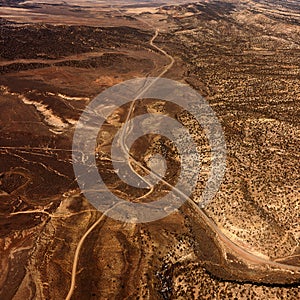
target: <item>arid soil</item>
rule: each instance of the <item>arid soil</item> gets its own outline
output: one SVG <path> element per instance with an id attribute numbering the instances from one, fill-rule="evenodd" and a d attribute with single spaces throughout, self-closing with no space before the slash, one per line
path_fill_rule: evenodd
<path id="1" fill-rule="evenodd" d="M 1 4 L 0 83 L 0 264 L 0 299 L 247 299 L 299 299 L 300 267 L 299 165 L 300 37 L 300 9 L 297 1 L 239 1 L 161 2 L 119 1 L 114 3 L 77 1 L 24 1 L 2 0 Z M 178 177 L 178 153 L 173 143 L 158 135 L 150 134 L 137 141 L 130 150 L 132 161 L 138 161 L 145 169 L 133 164 L 136 171 L 144 177 L 150 155 L 159 154 L 167 156 L 167 171 L 162 181 L 152 190 L 132 188 L 120 181 L 112 166 L 110 152 L 112 139 L 128 116 L 132 117 L 145 113 L 163 113 L 179 121 L 188 128 L 202 152 L 202 169 L 195 192 L 186 196 L 186 203 L 175 212 L 161 220 L 143 224 L 126 224 L 107 217 L 93 207 L 85 198 L 77 184 L 72 165 L 72 142 L 75 126 L 82 112 L 92 99 L 107 88 L 131 78 L 161 76 L 188 84 L 204 96 L 216 113 L 223 128 L 227 146 L 227 169 L 222 185 L 211 203 L 201 210 L 198 205 L 211 167 L 211 156 L 205 134 L 187 111 L 159 99 L 143 99 L 118 108 L 100 129 L 95 154 L 98 170 L 111 192 L 128 201 L 152 201 L 169 192 Z M 99 191 L 104 203 L 112 196 L 106 191 Z"/>

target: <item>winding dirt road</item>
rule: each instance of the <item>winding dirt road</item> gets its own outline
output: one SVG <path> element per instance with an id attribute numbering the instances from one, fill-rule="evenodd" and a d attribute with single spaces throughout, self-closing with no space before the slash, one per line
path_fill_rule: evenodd
<path id="1" fill-rule="evenodd" d="M 68 294 L 65 299 L 70 300 L 73 294 L 75 287 L 76 281 L 77 267 L 81 249 L 84 242 L 86 238 L 97 226 L 104 218 L 106 214 L 102 214 L 100 218 L 87 230 L 80 240 L 76 248 L 74 257 L 72 270 L 71 277 L 71 283 L 70 288 Z M 132 102 L 128 113 L 126 119 L 125 123 L 124 128 L 121 135 L 121 144 L 123 151 L 129 153 L 125 143 L 125 136 L 128 131 L 128 121 L 130 118 L 134 109 L 135 104 L 137 99 L 138 99 L 157 81 L 152 81 L 151 84 L 147 85 L 135 98 Z M 170 62 L 158 76 L 157 80 L 163 76 L 170 69 L 171 69 L 175 61 L 175 59 L 164 50 L 155 45 L 154 41 L 157 37 L 159 33 L 159 29 L 156 29 L 154 34 L 150 41 L 150 45 L 156 49 L 168 58 L 169 58 Z M 137 173 L 136 173 L 131 164 L 129 164 L 133 172 L 143 180 L 145 179 Z M 119 203 L 108 209 L 106 213 L 115 208 Z M 141 164 L 134 160 L 139 166 Z"/>
<path id="2" fill-rule="evenodd" d="M 220 230 L 212 219 L 208 215 L 205 210 L 200 208 L 188 195 L 186 195 L 178 189 L 173 187 L 167 182 L 137 161 L 130 155 L 127 147 L 125 141 L 129 129 L 128 124 L 134 110 L 136 100 L 141 98 L 142 96 L 156 81 L 154 80 L 150 84 L 145 86 L 142 91 L 138 94 L 132 102 L 125 122 L 124 129 L 121 134 L 121 146 L 124 153 L 127 153 L 134 163 L 146 172 L 150 172 L 152 176 L 161 181 L 167 186 L 177 193 L 179 196 L 184 198 L 198 214 L 199 218 L 203 220 L 211 231 L 224 246 L 239 257 L 245 261 L 251 266 L 260 266 L 264 269 L 270 270 L 270 272 L 277 272 L 281 277 L 285 275 L 289 277 L 295 276 L 295 280 L 300 281 L 300 267 L 281 263 L 262 258 L 253 254 L 232 241 Z M 104 218 L 106 214 L 102 214 L 100 218 L 87 230 L 78 243 L 74 256 L 71 278 L 70 288 L 68 294 L 65 299 L 70 300 L 76 287 L 76 279 L 78 262 L 81 249 L 87 237 L 100 223 Z M 168 58 L 170 62 L 157 77 L 157 80 L 169 71 L 172 67 L 175 61 L 174 57 L 173 57 L 164 50 L 153 43 L 159 35 L 159 29 L 155 29 L 155 32 L 149 43 L 154 48 Z M 147 183 L 143 177 L 141 176 L 131 167 L 131 169 L 136 175 Z M 106 212 L 107 212 L 115 208 L 119 203 L 109 208 Z M 139 20 L 142 22 L 150 26 L 151 26 L 143 20 Z M 259 272 L 256 267 L 255 271 Z M 132 166 L 130 162 L 128 166 Z"/>

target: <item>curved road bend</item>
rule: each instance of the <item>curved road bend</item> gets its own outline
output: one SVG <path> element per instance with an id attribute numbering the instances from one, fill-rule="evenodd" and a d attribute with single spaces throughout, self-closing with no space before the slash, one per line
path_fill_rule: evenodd
<path id="1" fill-rule="evenodd" d="M 121 146 L 122 148 L 140 168 L 147 172 L 149 172 L 155 177 L 171 188 L 180 196 L 186 199 L 197 211 L 211 229 L 225 245 L 246 260 L 255 264 L 263 264 L 275 268 L 289 272 L 300 272 L 300 267 L 283 264 L 278 262 L 265 259 L 255 255 L 249 252 L 230 240 L 217 226 L 204 210 L 199 207 L 190 197 L 171 185 L 158 175 L 154 173 L 132 157 L 128 152 L 125 142 L 125 135 L 128 130 L 128 122 L 132 114 L 136 100 L 141 98 L 142 96 L 156 81 L 154 80 L 149 85 L 145 86 L 132 102 L 125 122 L 124 129 L 121 134 Z M 74 292 L 76 281 L 77 267 L 81 248 L 86 238 L 103 219 L 106 214 L 102 214 L 100 218 L 87 230 L 78 243 L 75 253 L 73 263 L 70 288 L 67 296 L 64 300 L 70 300 Z M 157 79 L 161 78 L 173 65 L 175 61 L 174 57 L 167 53 L 166 51 L 154 44 L 154 42 L 159 33 L 159 29 L 155 29 L 155 33 L 149 42 L 151 46 L 156 49 L 168 58 L 170 62 L 158 76 Z M 116 207 L 120 202 L 107 209 L 106 213 Z M 141 176 L 131 167 L 132 171 L 143 180 L 145 179 Z M 144 20 L 139 20 L 147 24 Z"/>

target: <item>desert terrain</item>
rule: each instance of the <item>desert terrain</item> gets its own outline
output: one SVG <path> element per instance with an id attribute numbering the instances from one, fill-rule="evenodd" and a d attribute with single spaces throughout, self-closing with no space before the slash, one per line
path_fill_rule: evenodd
<path id="1" fill-rule="evenodd" d="M 39 1 L 1 0 L 0 87 L 0 264 L 0 299 L 296 299 L 300 298 L 300 214 L 300 151 L 299 105 L 300 97 L 300 7 L 298 1 L 231 0 L 179 1 Z M 127 201 L 138 202 L 154 201 L 171 191 L 178 178 L 178 151 L 172 142 L 156 134 L 149 134 L 138 140 L 129 151 L 134 170 L 141 176 L 149 174 L 149 158 L 156 154 L 166 157 L 166 174 L 153 190 L 133 188 L 121 181 L 112 164 L 111 149 L 113 137 L 126 120 L 147 112 L 162 113 L 179 121 L 189 130 L 201 152 L 202 168 L 194 192 L 190 195 L 177 194 L 187 200 L 176 211 L 160 220 L 147 223 L 125 223 L 106 216 L 88 201 L 79 187 L 73 170 L 72 144 L 75 127 L 83 111 L 95 97 L 110 87 L 134 78 L 158 76 L 187 84 L 205 98 L 215 112 L 223 129 L 227 147 L 226 172 L 219 190 L 211 202 L 202 208 L 198 206 L 212 163 L 208 142 L 203 131 L 189 112 L 171 103 L 157 99 L 139 99 L 117 109 L 99 130 L 95 152 L 97 167 L 110 192 Z M 101 189 L 100 194 L 104 204 L 112 195 Z"/>

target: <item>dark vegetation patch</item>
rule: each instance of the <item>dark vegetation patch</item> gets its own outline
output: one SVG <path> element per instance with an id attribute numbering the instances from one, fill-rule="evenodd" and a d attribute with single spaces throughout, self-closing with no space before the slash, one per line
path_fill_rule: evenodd
<path id="1" fill-rule="evenodd" d="M 16 59 L 20 58 L 33 59 L 42 57 L 48 59 L 55 59 L 71 55 L 106 49 L 117 48 L 126 45 L 126 47 L 142 47 L 146 45 L 151 36 L 145 31 L 127 27 L 99 28 L 84 26 L 72 26 L 34 25 L 20 27 L 2 26 L 0 42 L 0 56 L 4 59 Z"/>

